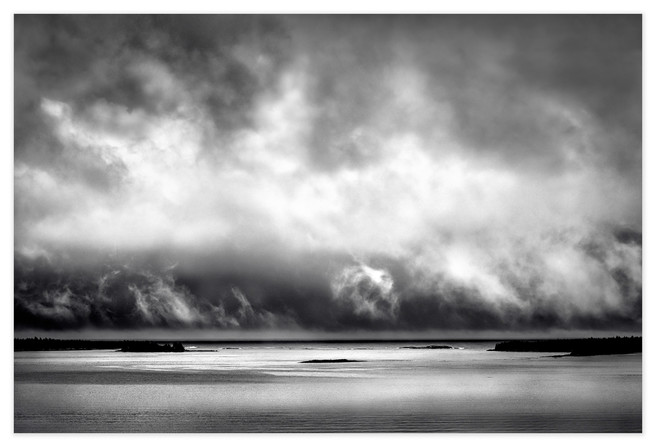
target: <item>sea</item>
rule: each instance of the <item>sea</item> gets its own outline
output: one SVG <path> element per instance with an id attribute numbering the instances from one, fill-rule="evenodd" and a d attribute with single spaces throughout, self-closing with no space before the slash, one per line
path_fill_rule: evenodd
<path id="1" fill-rule="evenodd" d="M 281 432 L 346 432 L 522 432 L 539 433 L 642 432 L 642 354 L 572 357 L 551 353 L 489 352 L 495 341 L 400 342 L 350 342 L 184 343 L 188 353 L 125 353 L 112 350 L 21 352 L 14 353 L 14 431 L 59 433 L 82 432 L 120 433 Z M 453 349 L 412 349 L 429 345 L 449 345 Z M 341 359 L 353 362 L 301 363 L 308 361 Z"/>

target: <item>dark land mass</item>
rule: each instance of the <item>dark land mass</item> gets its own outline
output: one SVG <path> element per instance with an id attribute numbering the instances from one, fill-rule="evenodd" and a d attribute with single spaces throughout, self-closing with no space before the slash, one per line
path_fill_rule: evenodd
<path id="1" fill-rule="evenodd" d="M 527 340 L 521 341 L 517 340 L 498 343 L 492 351 L 519 352 L 570 352 L 569 356 L 586 356 L 636 353 L 642 352 L 642 337 L 615 337 L 613 338 L 562 339 L 550 340 Z"/>
<path id="2" fill-rule="evenodd" d="M 360 362 L 364 362 L 360 360 L 340 359 L 315 359 L 313 360 L 309 360 L 298 362 L 301 363 L 341 363 Z"/>
<path id="3" fill-rule="evenodd" d="M 446 345 L 428 345 L 426 346 L 404 346 L 400 348 L 402 349 L 453 349 L 453 347 Z"/>
<path id="4" fill-rule="evenodd" d="M 173 342 L 169 343 L 163 342 L 125 340 L 121 341 L 111 340 L 63 340 L 34 337 L 36 338 L 18 339 L 14 339 L 14 351 L 51 351 L 74 350 L 96 350 L 101 349 L 110 350 L 118 350 L 122 352 L 184 352 L 185 349 L 181 342 Z"/>

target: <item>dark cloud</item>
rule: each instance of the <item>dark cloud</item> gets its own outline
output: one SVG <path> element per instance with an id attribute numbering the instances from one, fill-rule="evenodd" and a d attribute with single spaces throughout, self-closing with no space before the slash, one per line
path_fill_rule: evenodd
<path id="1" fill-rule="evenodd" d="M 290 21 L 293 27 L 314 30 L 308 38 L 296 43 L 311 59 L 311 94 L 320 107 L 309 144 L 315 149 L 312 154 L 320 166 L 331 168 L 342 165 L 358 165 L 371 160 L 376 149 L 354 142 L 371 127 L 384 134 L 400 129 L 430 136 L 429 145 L 439 147 L 442 142 L 435 132 L 446 119 L 451 133 L 480 156 L 518 164 L 525 168 L 541 171 L 567 168 L 570 161 L 562 146 L 564 138 L 575 145 L 593 144 L 591 163 L 598 157 L 609 166 L 634 172 L 640 169 L 641 75 L 641 25 L 639 16 L 456 16 L 371 16 L 339 17 Z M 391 101 L 412 83 L 426 83 L 416 93 L 422 96 L 409 103 Z M 596 125 L 599 138 L 588 144 L 585 128 Z M 569 115 L 557 105 L 561 101 L 581 116 Z"/>
<path id="2" fill-rule="evenodd" d="M 242 253 L 221 253 L 202 260 L 190 258 L 167 266 L 172 254 L 154 253 L 149 256 L 106 257 L 100 263 L 97 256 L 74 253 L 56 259 L 16 257 L 15 276 L 15 324 L 18 329 L 250 329 L 323 331 L 384 330 L 418 331 L 427 330 L 509 330 L 522 331 L 559 329 L 640 331 L 642 318 L 642 295 L 641 278 L 636 276 L 634 259 L 621 257 L 621 252 L 640 252 L 633 233 L 630 239 L 602 239 L 580 245 L 578 254 L 598 272 L 599 287 L 590 291 L 553 287 L 542 257 L 530 257 L 496 265 L 496 274 L 514 300 L 501 299 L 483 285 L 470 282 L 461 282 L 444 274 L 410 269 L 413 260 L 379 257 L 366 264 L 328 253 L 288 260 L 249 256 Z M 200 266 L 213 260 L 212 266 Z"/>
<path id="3" fill-rule="evenodd" d="M 642 306 L 641 16 L 478 15 L 414 16 L 16 15 L 15 20 L 14 100 L 15 166 L 15 324 L 17 329 L 176 329 L 352 331 L 477 330 L 640 330 Z"/>
<path id="4" fill-rule="evenodd" d="M 126 107 L 128 111 L 141 110 L 150 114 L 173 113 L 179 108 L 185 96 L 191 96 L 195 105 L 203 106 L 219 131 L 229 131 L 249 124 L 252 101 L 256 93 L 270 84 L 287 58 L 284 44 L 287 37 L 274 16 L 120 16 L 50 15 L 46 16 L 16 15 L 15 20 L 15 112 L 16 152 L 21 154 L 27 145 L 22 143 L 35 125 L 39 125 L 38 106 L 42 97 L 68 102 L 83 117 L 88 107 L 99 101 Z M 248 63 L 262 55 L 265 51 L 267 63 L 249 67 Z M 249 50 L 242 55 L 238 51 L 242 46 Z"/>

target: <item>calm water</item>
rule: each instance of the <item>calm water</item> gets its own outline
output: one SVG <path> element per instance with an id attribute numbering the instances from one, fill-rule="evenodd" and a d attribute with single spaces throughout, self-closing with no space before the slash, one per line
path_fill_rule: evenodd
<path id="1" fill-rule="evenodd" d="M 495 343 L 455 342 L 453 350 L 413 350 L 400 347 L 427 343 L 270 344 L 196 345 L 199 349 L 216 349 L 216 352 L 160 353 L 123 353 L 111 351 L 15 352 L 15 432 L 376 432 L 640 432 L 642 428 L 642 354 L 575 358 L 554 358 L 542 353 L 515 353 L 487 352 Z M 344 358 L 363 361 L 358 363 L 302 364 L 303 360 Z"/>

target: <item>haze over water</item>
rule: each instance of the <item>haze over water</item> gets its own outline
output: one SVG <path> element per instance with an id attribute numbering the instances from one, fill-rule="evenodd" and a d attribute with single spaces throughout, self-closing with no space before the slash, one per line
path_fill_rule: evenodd
<path id="1" fill-rule="evenodd" d="M 335 343 L 197 344 L 196 350 L 217 349 L 211 352 L 153 353 L 126 353 L 106 351 L 15 352 L 15 432 L 369 432 L 373 431 L 538 432 L 640 432 L 642 428 L 642 354 L 556 358 L 544 353 L 487 352 L 494 342 L 448 342 L 455 350 L 400 349 L 404 346 L 423 346 L 429 343 L 382 342 L 378 343 Z M 301 361 L 344 358 L 361 362 L 306 364 Z"/>

